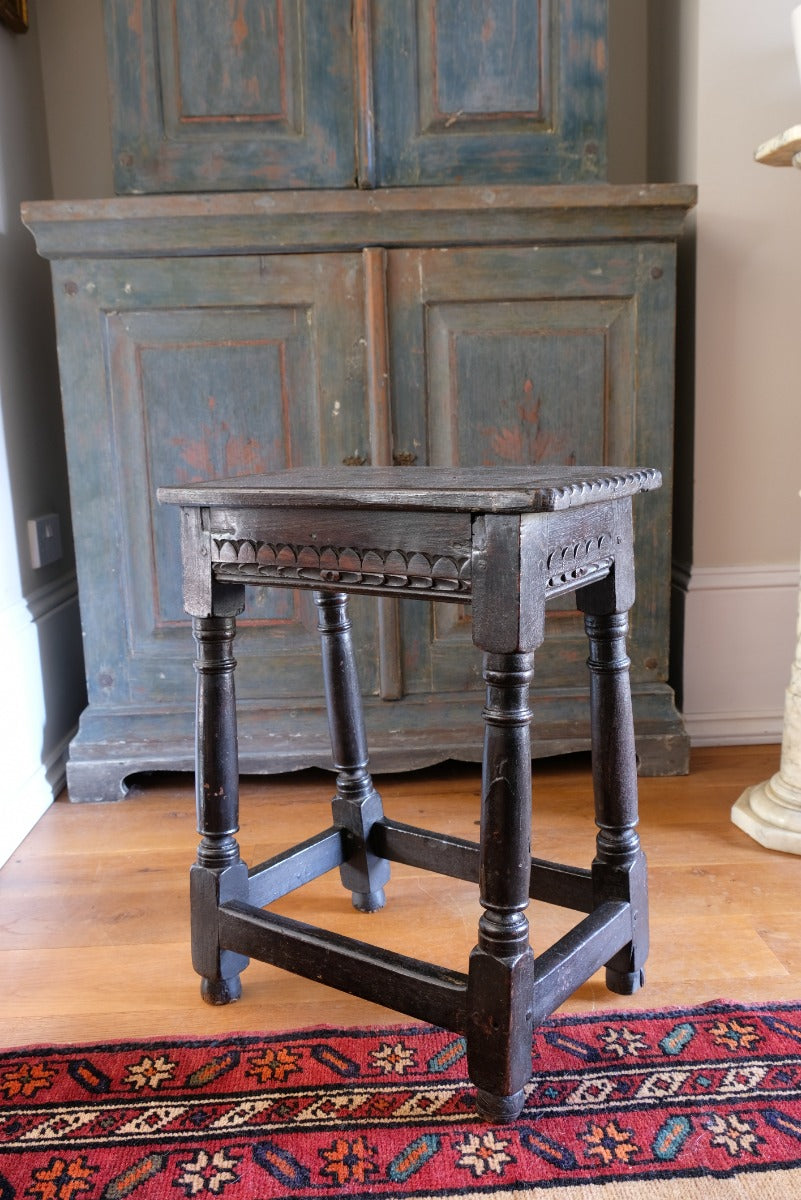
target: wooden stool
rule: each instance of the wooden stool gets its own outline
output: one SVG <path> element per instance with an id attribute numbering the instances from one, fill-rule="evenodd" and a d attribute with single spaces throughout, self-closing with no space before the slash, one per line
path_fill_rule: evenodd
<path id="1" fill-rule="evenodd" d="M 658 471 L 599 468 L 298 468 L 263 476 L 159 489 L 160 500 L 181 506 L 184 600 L 197 644 L 196 804 L 201 841 L 191 879 L 193 961 L 207 1001 L 217 1004 L 238 998 L 241 973 L 251 956 L 465 1035 L 469 1070 L 480 1114 L 493 1121 L 513 1120 L 521 1110 L 531 1072 L 532 1028 L 605 964 L 608 987 L 629 995 L 641 985 L 648 941 L 646 868 L 637 833 L 637 777 L 625 638 L 634 591 L 631 496 L 661 485 Z M 486 687 L 481 826 L 479 844 L 401 824 L 385 817 L 371 778 L 346 604 L 348 592 L 472 604 L 473 640 L 483 652 Z M 244 609 L 244 585 L 313 589 L 317 606 L 336 785 L 332 827 L 249 872 L 238 848 L 238 767 L 233 646 L 236 614 Z M 544 640 L 545 601 L 575 591 L 588 637 L 597 852 L 590 870 L 530 858 L 531 776 L 529 687 L 535 650 Z M 264 906 L 336 866 L 360 911 L 381 908 L 391 860 L 477 883 L 483 912 L 466 975 L 264 911 Z M 530 949 L 526 911 L 530 897 L 587 914 L 570 932 L 536 959 Z"/>

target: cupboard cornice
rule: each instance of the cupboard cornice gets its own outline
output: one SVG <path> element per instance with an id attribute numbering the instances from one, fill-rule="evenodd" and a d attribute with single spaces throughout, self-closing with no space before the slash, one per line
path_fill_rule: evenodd
<path id="1" fill-rule="evenodd" d="M 613 240 L 675 240 L 688 210 L 695 204 L 696 187 L 682 184 L 620 185 L 585 185 L 413 188 L 345 192 L 331 190 L 127 197 L 93 200 L 24 203 L 21 218 L 35 235 L 39 251 L 45 258 L 86 257 L 141 257 L 151 255 L 202 255 L 306 252 L 357 249 L 372 245 L 413 247 Z"/>

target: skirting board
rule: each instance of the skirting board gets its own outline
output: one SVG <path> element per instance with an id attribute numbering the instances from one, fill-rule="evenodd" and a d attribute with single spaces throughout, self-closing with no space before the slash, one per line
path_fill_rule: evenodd
<path id="1" fill-rule="evenodd" d="M 0 726 L 0 759 L 4 766 L 3 790 L 0 799 L 0 865 L 8 859 L 65 785 L 67 752 L 80 712 L 83 684 L 76 580 L 72 574 L 0 610 L 0 651 L 5 665 L 3 706 L 4 718 Z"/>
<path id="2" fill-rule="evenodd" d="M 49 753 L 47 762 L 40 764 L 34 772 L 14 794 L 4 793 L 0 802 L 0 868 L 9 859 L 64 787 L 66 783 L 66 764 L 69 746 L 74 731 L 70 731 L 60 744 Z"/>
<path id="3" fill-rule="evenodd" d="M 795 651 L 799 590 L 799 568 L 797 564 L 730 568 L 693 568 L 687 581 L 674 576 L 674 589 L 683 590 L 684 628 L 682 709 L 687 731 L 693 746 L 781 742 L 785 694 Z"/>

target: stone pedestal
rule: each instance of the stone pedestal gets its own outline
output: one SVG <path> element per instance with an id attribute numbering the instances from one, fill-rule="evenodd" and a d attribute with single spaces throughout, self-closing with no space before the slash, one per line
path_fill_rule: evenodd
<path id="1" fill-rule="evenodd" d="M 747 789 L 732 807 L 732 822 L 762 845 L 775 850 L 801 854 L 801 594 L 800 590 L 796 648 L 789 686 L 786 691 L 780 769 L 772 778 Z"/>
<path id="2" fill-rule="evenodd" d="M 801 593 L 800 589 L 795 659 L 792 666 L 790 683 L 786 691 L 780 769 L 772 778 L 747 789 L 733 806 L 731 815 L 733 823 L 762 845 L 775 850 L 801 854 Z M 755 152 L 756 161 L 768 166 L 801 168 L 801 125 L 796 125 L 764 143 Z"/>

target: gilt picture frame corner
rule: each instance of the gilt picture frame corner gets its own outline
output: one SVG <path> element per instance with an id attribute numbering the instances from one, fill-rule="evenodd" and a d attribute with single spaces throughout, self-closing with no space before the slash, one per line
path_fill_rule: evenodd
<path id="1" fill-rule="evenodd" d="M 26 32 L 29 24 L 28 9 L 28 0 L 0 0 L 0 24 L 4 25 L 13 32 L 20 33 Z"/>

